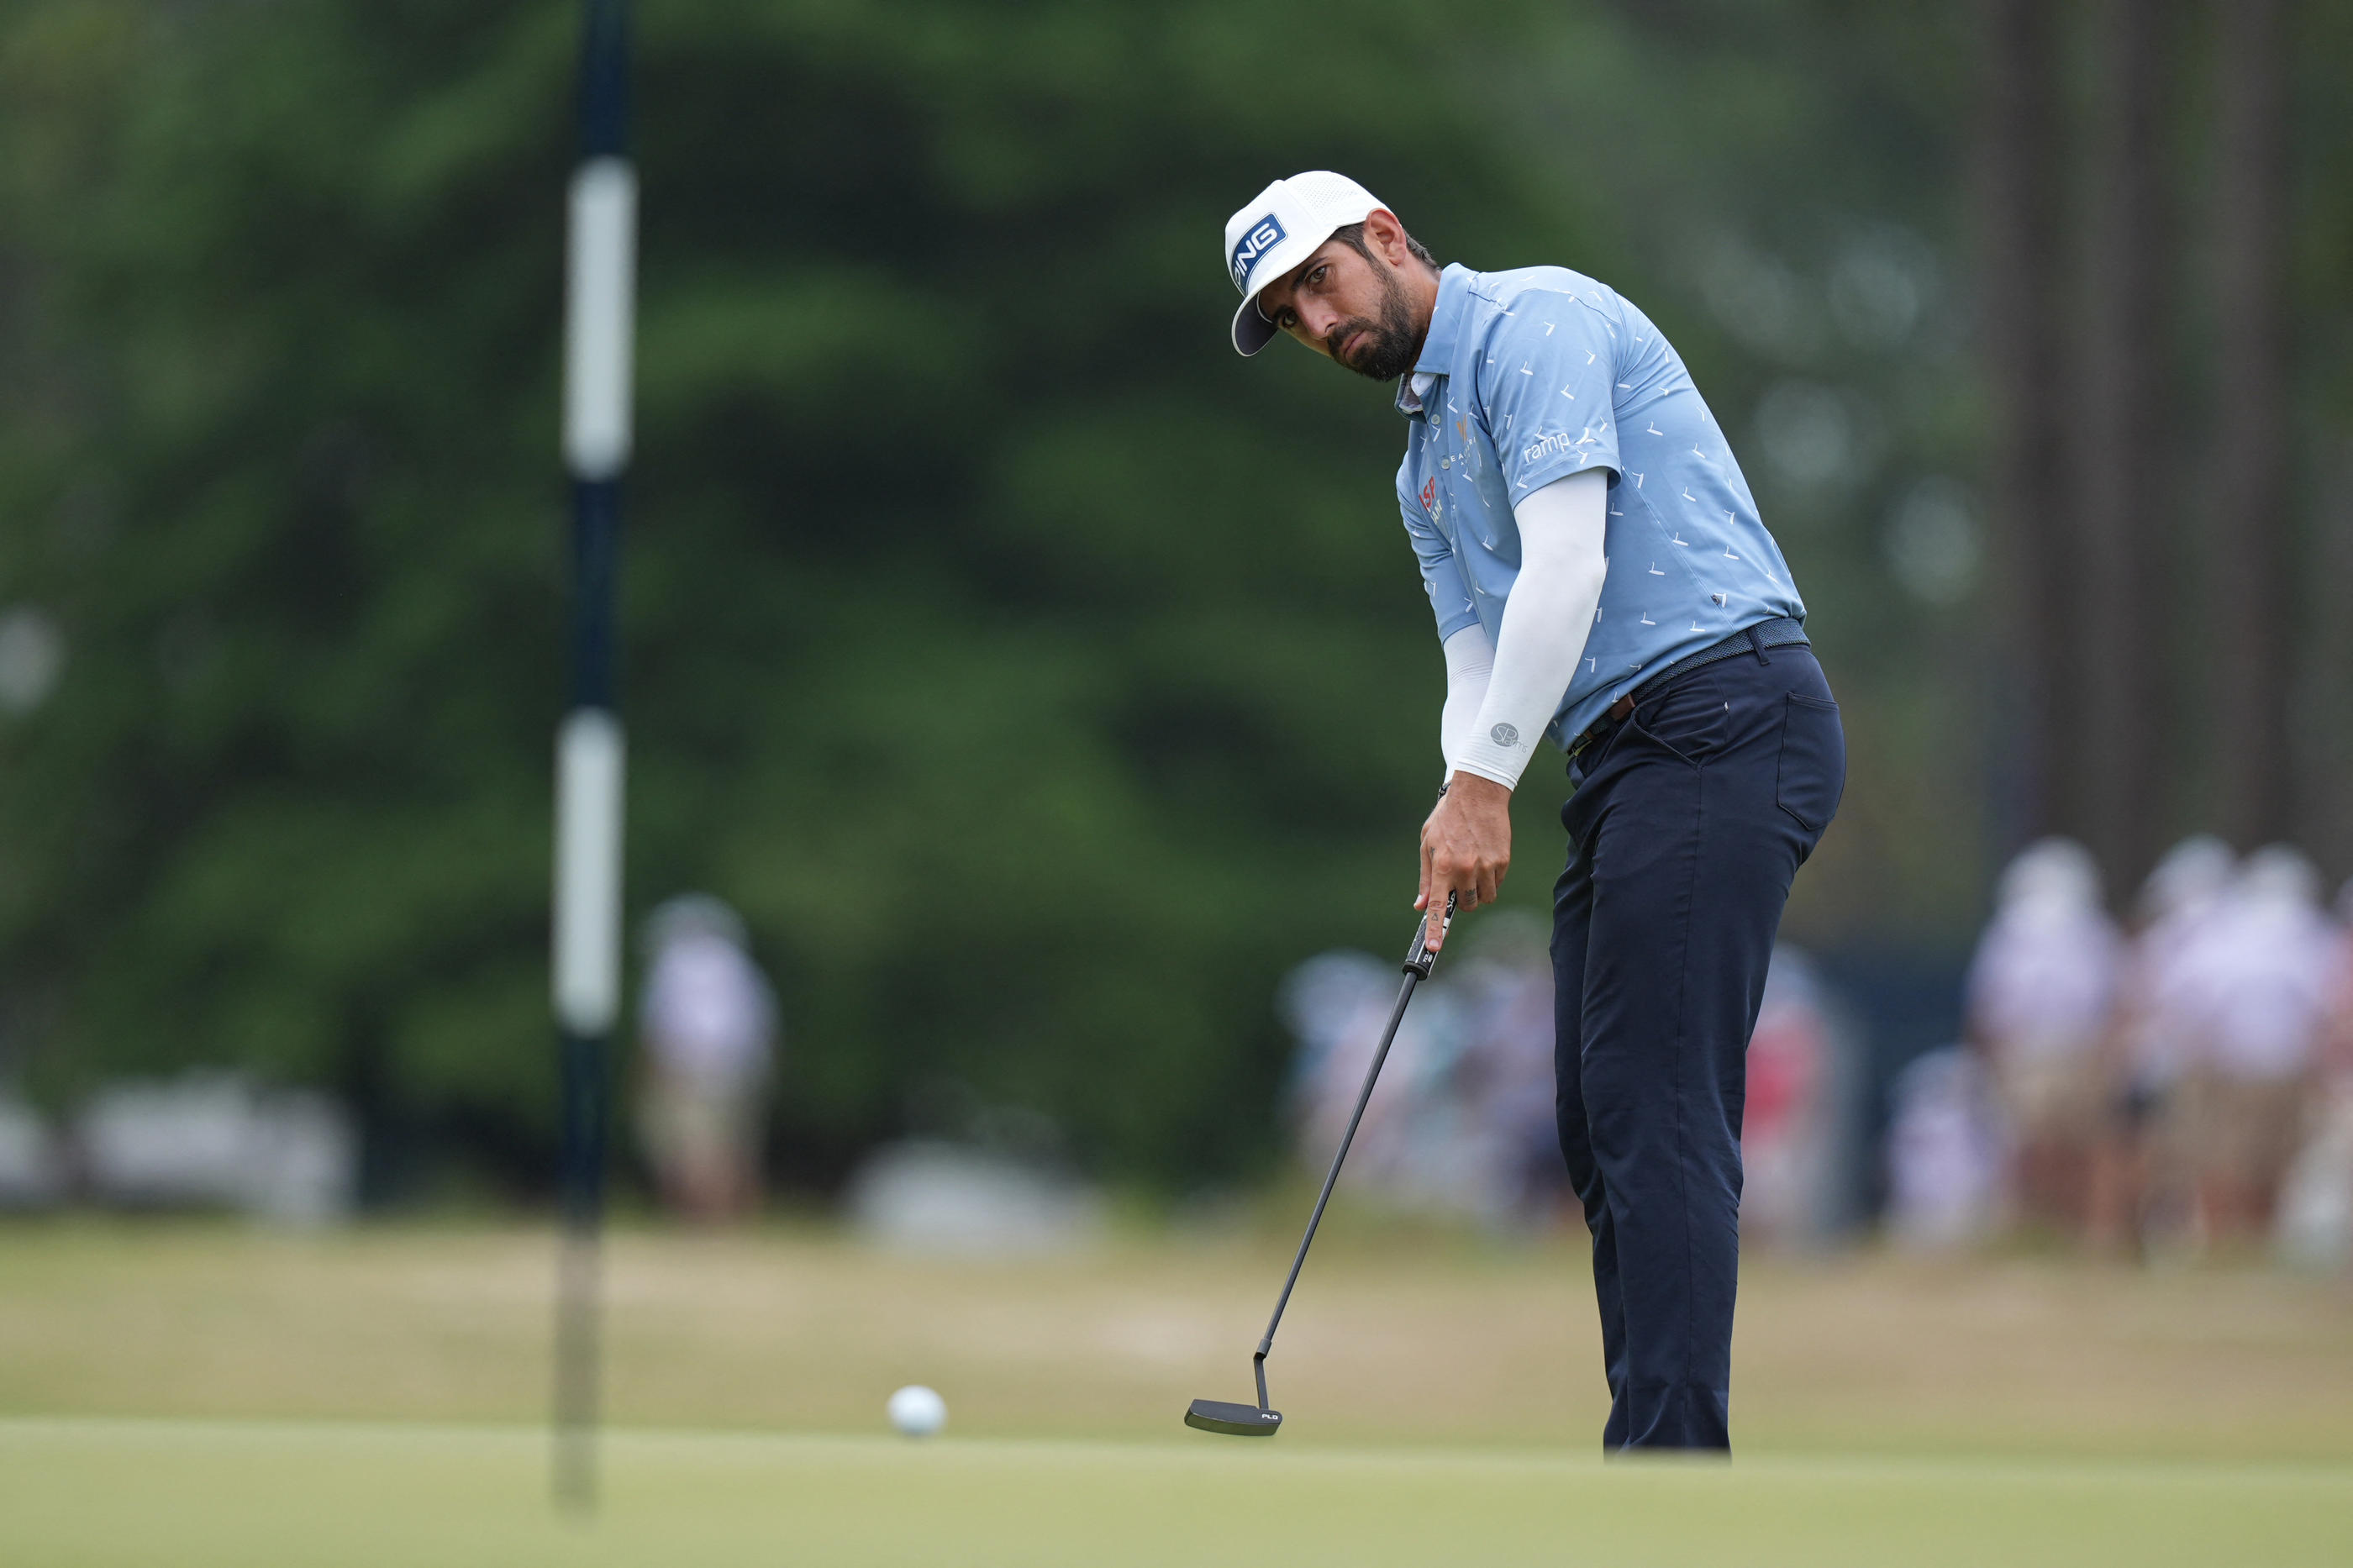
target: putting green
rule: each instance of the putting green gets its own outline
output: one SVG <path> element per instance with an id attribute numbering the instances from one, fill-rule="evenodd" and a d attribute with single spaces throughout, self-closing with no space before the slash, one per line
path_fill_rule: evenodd
<path id="1" fill-rule="evenodd" d="M 1176 1434 L 1166 1443 L 1099 1443 L 621 1432 L 605 1441 L 605 1502 L 594 1520 L 558 1519 L 545 1503 L 546 1442 L 533 1429 L 383 1425 L 26 1419 L 0 1422 L 0 1561 L 62 1568 L 311 1565 L 536 1565 L 776 1564 L 1145 1565 L 1240 1560 L 1286 1564 L 1526 1563 L 1886 1568 L 1886 1564 L 2089 1564 L 2342 1563 L 2353 1555 L 2353 1468 L 2339 1466 L 1760 1458 L 1736 1463 L 1617 1465 L 1531 1451 L 1372 1451 L 1322 1447 L 1292 1433 L 1265 1445 Z"/>

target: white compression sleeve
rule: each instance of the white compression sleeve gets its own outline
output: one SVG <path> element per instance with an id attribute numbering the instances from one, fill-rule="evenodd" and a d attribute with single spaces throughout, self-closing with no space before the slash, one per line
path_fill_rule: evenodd
<path id="1" fill-rule="evenodd" d="M 1597 611 L 1608 566 L 1605 559 L 1607 472 L 1594 468 L 1546 485 L 1514 506 L 1522 546 L 1522 566 L 1509 595 L 1483 698 L 1476 719 L 1458 751 L 1449 741 L 1450 768 L 1482 776 L 1509 788 L 1514 787 L 1569 686 Z"/>
<path id="2" fill-rule="evenodd" d="M 1442 646 L 1447 669 L 1447 692 L 1441 713 L 1441 752 L 1451 777 L 1456 758 L 1462 754 L 1470 737 L 1476 732 L 1476 723 L 1489 687 L 1495 649 L 1482 625 L 1475 622 L 1449 637 Z"/>

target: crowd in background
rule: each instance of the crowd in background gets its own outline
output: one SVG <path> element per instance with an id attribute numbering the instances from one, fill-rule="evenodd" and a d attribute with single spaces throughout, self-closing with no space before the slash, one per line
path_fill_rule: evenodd
<path id="1" fill-rule="evenodd" d="M 1553 1129 L 1551 978 L 1541 929 L 1501 916 L 1468 957 L 1422 984 L 1398 1028 L 1378 1089 L 1367 1106 L 1344 1179 L 1398 1207 L 1505 1225 L 1551 1213 L 1565 1184 Z M 1307 960 L 1285 979 L 1278 1007 L 1298 1044 L 1289 1098 L 1299 1160 L 1320 1172 L 1338 1142 L 1400 986 L 1400 966 L 1356 951 L 1338 951 Z"/>
<path id="2" fill-rule="evenodd" d="M 2199 836 L 2168 854 L 2123 921 L 2109 914 L 2092 856 L 2064 838 L 2036 843 L 2007 867 L 1966 980 L 1964 1039 L 1911 1058 L 1886 1087 L 1884 1137 L 1877 1156 L 1851 1157 L 1876 1120 L 1863 1097 L 1867 1057 L 1810 958 L 1786 944 L 1777 951 L 1748 1055 L 1743 1232 L 1764 1241 L 1815 1242 L 1845 1229 L 1883 1171 L 1887 1229 L 1908 1246 L 1964 1246 L 2005 1234 L 2153 1257 L 2274 1247 L 2292 1260 L 2335 1267 L 2353 1258 L 2353 887 L 2330 912 L 2312 863 L 2285 846 L 2239 858 L 2218 839 Z M 1502 916 L 1472 934 L 1469 953 L 1420 989 L 1403 1023 L 1343 1179 L 1396 1206 L 1511 1226 L 1573 1216 L 1554 1125 L 1552 984 L 1542 927 Z M 1300 1163 L 1320 1173 L 1336 1144 L 1398 988 L 1397 967 L 1359 952 L 1332 952 L 1306 962 L 1284 984 L 1280 1008 L 1299 1043 L 1289 1102 Z"/>
<path id="3" fill-rule="evenodd" d="M 2109 915 L 2093 858 L 2074 842 L 2052 838 L 2030 847 L 2005 869 L 1968 979 L 1966 1049 L 1951 1059 L 1922 1064 L 1900 1092 L 1892 1165 L 1897 1222 L 1924 1236 L 2010 1224 L 2100 1247 L 2142 1251 L 2242 1247 L 2276 1238 L 2288 1251 L 2324 1255 L 2344 1248 L 2353 1082 L 2353 887 L 2331 917 L 2314 866 L 2293 847 L 2271 846 L 2239 860 L 2222 842 L 2201 835 L 2178 845 L 2151 874 L 2125 925 Z"/>
<path id="4" fill-rule="evenodd" d="M 2291 1261 L 2328 1268 L 2353 1266 L 2353 884 L 2328 909 L 2312 863 L 2280 845 L 2239 858 L 2221 840 L 2198 836 L 2165 856 L 2122 922 L 2108 911 L 2093 857 L 2066 838 L 2037 842 L 2007 866 L 1965 981 L 1963 1039 L 1911 1058 L 1885 1087 L 1883 1143 L 1872 1145 L 1871 1056 L 1810 957 L 1787 943 L 1776 948 L 1748 1054 L 1744 1127 L 1743 1234 L 1767 1244 L 1815 1244 L 1849 1230 L 1883 1172 L 1886 1228 L 1905 1245 L 1947 1247 L 2010 1234 L 2154 1258 L 2273 1247 Z M 1554 993 L 1546 927 L 1523 914 L 1496 913 L 1467 930 L 1406 1013 L 1344 1178 L 1389 1207 L 1510 1230 L 1577 1220 L 1556 1133 Z M 27 1104 L 0 1097 L 0 1207 L 46 1207 L 77 1195 L 137 1206 L 227 1206 L 305 1221 L 339 1216 L 354 1202 L 358 1144 L 348 1121 L 323 1097 L 262 1092 L 232 1074 L 113 1085 L 57 1132 Z M 636 1089 L 638 1144 L 663 1207 L 703 1223 L 746 1218 L 758 1211 L 778 1028 L 776 999 L 735 910 L 704 894 L 668 900 L 647 920 Z M 1064 1237 L 1093 1223 L 1067 1180 L 992 1150 L 917 1142 L 882 1149 L 852 1185 L 853 1217 L 885 1238 Z M 1301 1166 L 1320 1175 L 1337 1144 L 1401 984 L 1398 964 L 1345 950 L 1308 959 L 1282 983 L 1278 1008 L 1298 1043 L 1286 1103 Z"/>
<path id="5" fill-rule="evenodd" d="M 1420 987 L 1399 1028 L 1342 1180 L 1398 1209 L 1473 1220 L 1497 1229 L 1553 1223 L 1574 1214 L 1556 1126 L 1554 989 L 1545 928 L 1509 912 L 1468 931 L 1467 952 Z M 1743 1150 L 1746 1171 L 1743 1228 L 1767 1240 L 1810 1240 L 1828 1233 L 1840 1208 L 1838 1078 L 1852 1052 L 1840 1048 L 1821 984 L 1806 954 L 1784 944 L 1775 953 L 1750 1053 Z M 1400 986 L 1399 966 L 1358 952 L 1332 952 L 1306 961 L 1283 984 L 1279 1007 L 1298 1045 L 1289 1097 L 1298 1162 L 1319 1175 L 1335 1150 Z"/>

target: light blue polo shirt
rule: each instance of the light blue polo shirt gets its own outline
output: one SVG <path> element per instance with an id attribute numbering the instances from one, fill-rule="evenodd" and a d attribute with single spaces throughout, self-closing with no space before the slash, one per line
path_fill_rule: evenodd
<path id="1" fill-rule="evenodd" d="M 1411 424 L 1397 493 L 1443 640 L 1476 620 L 1497 638 L 1522 555 L 1513 505 L 1549 482 L 1590 468 L 1608 469 L 1607 574 L 1594 626 L 1547 734 L 1563 746 L 1652 671 L 1765 619 L 1806 615 L 1790 574 L 1724 436 L 1672 347 L 1641 310 L 1609 288 L 1575 271 L 1547 266 L 1482 274 L 1457 265 L 1444 268 L 1430 330 L 1415 371 L 1401 382 L 1398 404 Z"/>

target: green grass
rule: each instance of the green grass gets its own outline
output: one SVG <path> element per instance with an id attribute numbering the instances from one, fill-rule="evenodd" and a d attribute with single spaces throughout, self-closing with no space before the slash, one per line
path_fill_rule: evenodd
<path id="1" fill-rule="evenodd" d="M 1873 1253 L 1806 1265 L 1758 1257 L 1744 1266 L 1732 1464 L 1603 1465 L 1591 1290 L 1572 1237 L 1521 1246 L 1344 1223 L 1317 1252 L 1270 1366 L 1287 1427 L 1266 1443 L 1192 1435 L 1176 1424 L 1190 1395 L 1248 1397 L 1248 1353 L 1290 1250 L 1287 1234 L 1130 1232 L 1077 1256 L 1000 1265 L 881 1256 L 813 1226 L 710 1237 L 624 1228 L 607 1252 L 606 1504 L 593 1521 L 561 1520 L 546 1502 L 551 1237 L 526 1227 L 378 1227 L 295 1237 L 227 1225 L 77 1221 L 0 1224 L 0 1567 L 358 1565 L 1143 1564 L 1204 1562 L 1670 1565 L 2330 1563 L 2353 1563 L 2353 1317 L 2343 1285 L 2241 1267 L 2157 1274 L 2043 1257 L 1931 1262 Z M 915 1445 L 882 1434 L 883 1398 L 908 1380 L 940 1386 L 952 1407 L 947 1437 Z"/>
<path id="2" fill-rule="evenodd" d="M 639 1564 L 749 1564 L 1176 1565 L 1215 1561 L 1342 1565 L 1469 1563 L 1788 1565 L 1798 1568 L 2064 1563 L 2340 1565 L 2353 1553 L 2353 1471 L 2341 1467 L 1768 1458 L 1734 1463 L 1620 1465 L 1541 1452 L 1356 1451 L 1293 1439 L 1141 1443 L 626 1433 L 607 1442 L 605 1500 L 593 1519 L 561 1518 L 547 1504 L 545 1440 L 537 1431 L 375 1425 L 22 1420 L 0 1423 L 0 1547 L 8 1562 L 63 1567 L 342 1564 L 348 1568 Z"/>
<path id="3" fill-rule="evenodd" d="M 630 1228 L 613 1237 L 606 1264 L 607 1409 L 618 1425 L 669 1428 L 871 1434 L 892 1388 L 916 1380 L 942 1389 L 958 1436 L 1162 1438 L 1191 1396 L 1249 1397 L 1249 1357 L 1295 1237 L 1125 1233 L 1092 1253 L 998 1265 L 879 1255 L 814 1226 L 705 1236 Z M 1757 1256 L 1743 1265 L 1733 1420 L 1743 1452 L 2353 1461 L 2353 1317 L 2343 1285 L 2248 1268 L 2148 1272 L 2036 1258 L 1934 1262 L 1870 1253 L 1808 1265 Z M 546 1408 L 554 1244 L 538 1229 L 393 1226 L 294 1237 L 227 1224 L 0 1223 L 0 1414 L 530 1424 Z M 1579 1238 L 1504 1247 L 1461 1237 L 1366 1232 L 1351 1214 L 1317 1247 L 1270 1364 L 1275 1398 L 1298 1425 L 1284 1434 L 1371 1447 L 1398 1442 L 1404 1411 L 1419 1444 L 1594 1451 L 1606 1411 L 1591 1293 Z"/>

